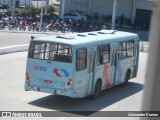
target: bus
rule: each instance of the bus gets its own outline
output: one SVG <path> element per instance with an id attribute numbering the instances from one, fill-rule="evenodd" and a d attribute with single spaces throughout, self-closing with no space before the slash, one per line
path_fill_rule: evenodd
<path id="1" fill-rule="evenodd" d="M 80 98 L 88 96 L 92 96 L 95 100 L 97 98 L 102 90 L 108 89 L 114 86 L 118 85 L 125 86 L 131 78 L 135 78 L 137 75 L 139 55 L 139 38 L 137 34 L 127 32 L 112 30 L 103 30 L 99 31 L 80 33 L 76 33 L 37 38 L 32 37 L 32 39 L 29 48 L 26 68 L 25 89 L 27 91 L 37 91 L 41 92 L 50 93 L 54 95 L 58 95 L 67 96 L 73 98 Z"/>

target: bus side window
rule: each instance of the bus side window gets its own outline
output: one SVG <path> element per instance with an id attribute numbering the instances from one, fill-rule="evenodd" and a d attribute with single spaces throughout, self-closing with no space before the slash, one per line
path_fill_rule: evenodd
<path id="1" fill-rule="evenodd" d="M 100 64 L 105 64 L 110 62 L 110 45 L 106 44 L 104 45 L 102 45 L 100 49 L 99 60 Z"/>
<path id="2" fill-rule="evenodd" d="M 118 58 L 119 60 L 124 59 L 127 57 L 127 47 L 126 42 L 121 42 L 120 44 L 119 42 L 118 51 Z"/>
<path id="3" fill-rule="evenodd" d="M 133 57 L 134 55 L 134 41 L 131 41 L 127 42 L 127 57 Z"/>
<path id="4" fill-rule="evenodd" d="M 86 68 L 86 64 L 87 54 L 87 49 L 86 48 L 82 48 L 77 50 L 76 63 L 76 70 L 78 71 L 82 70 Z"/>
<path id="5" fill-rule="evenodd" d="M 38 44 L 32 44 L 31 47 L 31 54 L 29 54 L 31 58 L 40 59 L 44 59 L 45 51 L 45 44 L 44 43 L 40 43 Z"/>
<path id="6" fill-rule="evenodd" d="M 113 49 L 112 52 L 112 59 L 111 66 L 115 66 L 117 62 L 117 49 Z"/>

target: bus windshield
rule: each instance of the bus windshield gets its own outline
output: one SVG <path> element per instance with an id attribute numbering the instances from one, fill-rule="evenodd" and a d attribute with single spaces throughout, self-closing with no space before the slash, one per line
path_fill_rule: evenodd
<path id="1" fill-rule="evenodd" d="M 30 47 L 28 57 L 34 59 L 47 60 L 54 61 L 63 62 L 72 63 L 72 52 L 71 48 L 72 50 L 71 46 L 57 43 L 40 42 L 39 42 L 32 42 L 32 43 Z"/>

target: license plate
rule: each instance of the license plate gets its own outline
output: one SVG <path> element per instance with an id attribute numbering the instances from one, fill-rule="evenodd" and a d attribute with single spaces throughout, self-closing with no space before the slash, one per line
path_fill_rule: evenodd
<path id="1" fill-rule="evenodd" d="M 44 83 L 47 84 L 52 84 L 52 81 L 50 80 L 44 80 Z"/>

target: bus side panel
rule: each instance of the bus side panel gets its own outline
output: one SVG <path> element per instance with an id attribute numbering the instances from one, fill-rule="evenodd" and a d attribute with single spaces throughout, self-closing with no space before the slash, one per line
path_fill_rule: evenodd
<path id="1" fill-rule="evenodd" d="M 114 74 L 113 66 L 111 66 L 112 60 L 113 59 L 112 56 L 112 49 L 115 48 L 117 49 L 118 44 L 116 43 L 111 43 L 107 45 L 110 45 L 110 50 L 109 63 L 103 64 L 100 65 L 99 62 L 97 64 L 95 70 L 96 68 L 95 73 L 95 79 L 94 86 L 97 80 L 102 80 L 102 83 L 101 90 L 104 90 L 113 86 L 114 86 L 115 82 L 114 78 L 116 77 L 113 76 Z M 97 56 L 98 58 L 98 54 L 97 52 Z"/>
<path id="2" fill-rule="evenodd" d="M 117 65 L 116 80 L 116 85 L 117 85 L 124 82 L 125 80 L 126 74 L 129 69 L 131 72 L 132 73 L 134 66 L 134 57 L 130 57 L 132 58 L 122 59 L 124 60 L 119 60 L 117 61 Z"/>
<path id="3" fill-rule="evenodd" d="M 84 70 L 83 70 L 75 72 L 75 80 L 74 89 L 76 92 L 76 96 L 79 97 L 84 97 L 85 95 L 86 90 L 85 92 L 86 88 L 87 80 L 87 69 L 86 69 Z"/>
<path id="4" fill-rule="evenodd" d="M 104 64 L 100 64 L 100 58 L 99 60 L 100 56 L 100 49 L 99 51 L 100 46 L 98 46 L 96 57 L 97 62 L 96 60 L 95 74 L 94 87 L 95 85 L 97 80 L 101 80 L 102 84 L 101 85 L 101 90 L 106 90 L 104 89 L 109 88 L 111 87 L 113 82 L 112 78 L 112 74 L 111 59 L 111 51 L 109 50 L 110 51 L 109 56 L 109 62 Z M 106 43 L 104 44 L 108 44 L 110 49 L 111 49 L 112 45 L 111 47 L 111 44 Z"/>
<path id="5" fill-rule="evenodd" d="M 106 64 L 102 65 L 96 66 L 95 76 L 94 85 L 94 87 L 97 80 L 102 80 L 102 83 L 101 90 L 105 90 L 105 89 L 110 87 L 112 82 L 111 79 L 112 81 L 111 76 L 111 69 L 110 64 Z"/>
<path id="6" fill-rule="evenodd" d="M 127 77 L 132 78 L 133 71 L 135 70 L 135 66 L 136 64 L 136 68 L 138 65 L 138 63 L 134 61 L 138 61 L 137 60 L 138 55 L 135 54 L 135 47 L 135 42 L 133 42 L 134 44 L 132 44 L 133 46 L 133 48 L 127 48 L 126 49 L 126 57 L 122 57 L 122 58 L 120 57 L 121 58 L 118 57 L 117 63 L 117 67 L 116 70 L 117 68 L 116 77 L 116 84 L 119 84 L 125 82 L 125 80 L 127 73 L 129 76 Z M 125 49 L 121 54 L 120 52 L 120 56 L 124 54 L 125 56 L 124 52 L 125 54 Z M 132 42 L 130 42 L 130 41 L 126 43 L 130 44 Z M 118 56 L 119 56 L 119 52 L 118 51 Z M 126 46 L 128 47 L 130 45 Z M 137 72 L 137 68 L 136 69 Z M 138 53 L 138 50 L 137 51 Z"/>

